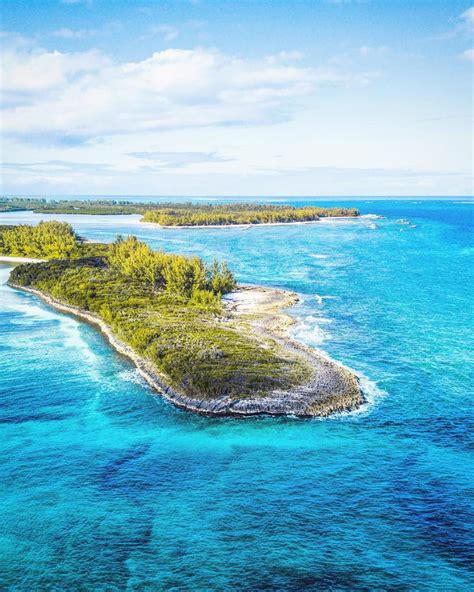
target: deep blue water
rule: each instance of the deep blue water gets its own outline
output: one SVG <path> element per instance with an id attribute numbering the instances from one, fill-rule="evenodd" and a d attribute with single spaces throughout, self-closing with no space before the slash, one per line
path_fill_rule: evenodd
<path id="1" fill-rule="evenodd" d="M 112 240 L 116 233 L 134 233 L 158 248 L 227 259 L 241 281 L 293 288 L 302 295 L 294 334 L 361 373 L 369 401 L 361 411 L 325 420 L 273 419 L 227 420 L 198 417 L 178 410 L 156 397 L 141 383 L 131 364 L 114 353 L 94 329 L 47 307 L 32 296 L 4 286 L 10 267 L 2 265 L 0 290 L 1 514 L 2 590 L 473 590 L 473 509 L 474 477 L 472 473 L 474 357 L 473 337 L 474 205 L 460 201 L 358 202 L 361 212 L 387 215 L 371 230 L 368 219 L 273 227 L 168 230 L 137 224 L 137 217 L 68 217 L 79 232 L 89 238 Z M 0 223 L 37 220 L 45 217 L 25 213 L 1 215 Z M 398 218 L 410 218 L 416 229 L 396 223 Z"/>

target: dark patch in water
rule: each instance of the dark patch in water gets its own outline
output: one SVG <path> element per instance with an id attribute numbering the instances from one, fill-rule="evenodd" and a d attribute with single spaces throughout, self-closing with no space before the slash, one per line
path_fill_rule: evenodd
<path id="1" fill-rule="evenodd" d="M 133 481 L 137 485 L 136 480 L 132 478 L 134 472 L 130 467 L 136 461 L 146 455 L 150 449 L 150 445 L 146 444 L 140 444 L 131 447 L 124 453 L 120 454 L 112 460 L 108 462 L 100 473 L 99 480 L 101 489 L 108 489 L 118 487 L 128 489 L 128 480 Z M 115 451 L 111 454 L 117 454 Z"/>
<path id="2" fill-rule="evenodd" d="M 107 464 L 104 471 L 112 473 L 121 469 L 122 466 L 132 462 L 146 454 L 150 450 L 150 445 L 146 444 L 140 444 L 130 448 L 129 450 L 122 455 Z"/>
<path id="3" fill-rule="evenodd" d="M 348 569 L 338 569 L 332 566 L 324 566 L 318 571 L 313 572 L 309 566 L 306 570 L 288 567 L 275 567 L 267 577 L 262 578 L 261 574 L 246 574 L 245 583 L 236 583 L 231 588 L 242 592 L 251 590 L 268 591 L 347 591 L 370 592 L 376 589 L 390 590 L 404 592 L 408 591 L 411 587 L 399 581 L 397 577 L 383 569 L 368 567 L 365 571 L 355 564 Z M 390 588 L 385 587 L 387 582 L 391 582 Z"/>
<path id="4" fill-rule="evenodd" d="M 380 430 L 386 433 L 387 429 L 393 431 L 396 436 L 411 439 L 417 439 L 422 435 L 439 446 L 451 448 L 458 450 L 463 448 L 467 451 L 474 450 L 474 422 L 468 417 L 463 415 L 452 417 L 440 416 L 428 417 L 418 417 L 414 419 L 404 418 L 400 421 L 394 420 L 385 420 L 377 422 L 372 429 Z"/>
<path id="5" fill-rule="evenodd" d="M 35 422 L 62 421 L 68 419 L 74 416 L 71 414 L 38 414 L 34 415 L 25 415 L 15 416 L 0 418 L 0 424 L 17 424 L 29 422 Z"/>
<path id="6" fill-rule="evenodd" d="M 177 490 L 207 486 L 209 477 L 209 463 L 215 468 L 216 473 L 225 470 L 227 458 L 225 454 L 212 455 L 204 465 L 200 454 L 191 452 L 170 453 L 169 449 L 166 453 L 154 450 L 149 455 L 150 445 L 142 444 L 132 447 L 119 455 L 116 450 L 108 452 L 115 457 L 105 464 L 98 477 L 94 479 L 94 483 L 100 490 L 113 489 L 118 490 L 128 498 L 139 500 L 145 490 L 151 490 L 157 494 L 173 493 Z"/>
<path id="7" fill-rule="evenodd" d="M 467 492 L 455 487 L 453 483 L 442 477 L 433 477 L 425 478 L 420 468 L 418 459 L 411 455 L 399 468 L 404 472 L 394 480 L 396 503 L 402 514 L 402 520 L 407 523 L 413 528 L 420 538 L 440 555 L 448 561 L 471 571 L 474 564 L 474 537 L 469 525 L 474 523 L 474 517 L 472 509 L 469 505 Z"/>

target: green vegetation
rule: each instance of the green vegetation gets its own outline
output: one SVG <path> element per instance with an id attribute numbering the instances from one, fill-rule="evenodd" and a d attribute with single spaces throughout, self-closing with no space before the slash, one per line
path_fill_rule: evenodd
<path id="1" fill-rule="evenodd" d="M 150 204 L 136 203 L 125 200 L 50 200 L 43 198 L 0 198 L 0 212 L 28 211 L 32 211 L 36 213 L 53 214 L 89 214 L 100 215 L 123 214 L 143 214 L 146 210 L 156 207 L 156 204 Z"/>
<path id="2" fill-rule="evenodd" d="M 282 353 L 276 343 L 268 339 L 257 338 L 245 327 L 235 325 L 222 308 L 221 295 L 235 287 L 235 280 L 225 264 L 216 263 L 209 267 L 199 258 L 155 252 L 134 237 L 118 238 L 113 245 L 87 244 L 88 256 L 21 265 L 12 270 L 10 277 L 11 284 L 37 289 L 59 301 L 95 314 L 109 325 L 116 336 L 153 364 L 169 385 L 179 392 L 198 399 L 213 399 L 227 395 L 233 398 L 254 397 L 277 388 L 284 389 L 307 380 L 310 372 L 303 360 Z M 76 236 L 76 254 L 84 246 Z M 18 236 L 27 231 L 22 227 L 16 227 Z M 58 234 L 65 233 L 62 226 Z"/>
<path id="3" fill-rule="evenodd" d="M 92 256 L 107 256 L 110 249 L 109 245 L 98 243 L 90 243 L 86 242 L 74 232 L 70 224 L 53 221 L 41 222 L 37 226 L 27 225 L 0 225 L 0 255 L 5 255 L 13 257 L 27 257 L 43 259 L 66 258 L 74 258 Z"/>
<path id="4" fill-rule="evenodd" d="M 166 203 L 160 204 L 132 202 L 125 200 L 50 200 L 36 198 L 0 198 L 0 212 L 27 211 L 49 214 L 88 214 L 101 215 L 122 214 L 138 214 L 143 215 L 142 221 L 155 223 L 166 226 L 226 225 L 239 224 L 284 223 L 302 221 L 315 221 L 321 217 L 358 216 L 358 211 L 353 208 L 327 208 L 310 206 L 298 207 L 282 205 L 239 203 L 229 203 L 216 205 L 188 203 Z"/>
<path id="5" fill-rule="evenodd" d="M 208 266 L 199 258 L 153 251 L 146 243 L 139 241 L 133 235 L 126 238 L 119 236 L 113 244 L 93 243 L 84 242 L 66 222 L 41 222 L 36 226 L 25 225 L 11 226 L 0 226 L 0 255 L 19 256 L 47 259 L 75 259 L 87 257 L 102 257 L 112 267 L 123 275 L 146 285 L 154 291 L 164 291 L 178 295 L 187 299 L 203 303 L 209 303 L 220 300 L 221 295 L 233 290 L 236 286 L 235 279 L 225 263 L 214 262 L 212 266 Z"/>
<path id="6" fill-rule="evenodd" d="M 145 285 L 156 291 L 164 291 L 178 295 L 194 302 L 214 303 L 216 296 L 219 303 L 221 295 L 233 290 L 236 285 L 235 279 L 225 263 L 214 262 L 212 267 L 207 266 L 199 257 L 188 257 L 181 255 L 153 251 L 149 246 L 132 236 L 125 239 L 119 236 L 111 246 L 108 261 L 110 265 L 122 274 Z"/>
<path id="7" fill-rule="evenodd" d="M 72 228 L 69 224 L 52 221 L 53 222 L 41 222 L 36 226 L 25 225 L 13 226 L 0 226 L 0 253 L 4 255 L 29 257 L 38 258 L 61 258 L 74 256 L 78 251 L 80 240 L 74 232 Z"/>
<path id="8" fill-rule="evenodd" d="M 277 205 L 228 204 L 224 205 L 195 205 L 183 207 L 168 206 L 145 211 L 142 221 L 151 222 L 166 226 L 185 226 L 218 225 L 280 223 L 315 221 L 323 217 L 358 216 L 358 211 L 354 209 L 343 208 L 299 207 Z"/>

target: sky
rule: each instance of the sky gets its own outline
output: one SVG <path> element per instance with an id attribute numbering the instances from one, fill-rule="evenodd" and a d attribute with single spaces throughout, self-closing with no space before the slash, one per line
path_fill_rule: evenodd
<path id="1" fill-rule="evenodd" d="M 170 1 L 94 0 L 1 0 L 1 195 L 45 195 L 386 196 L 472 196 L 472 106 L 474 6 L 461 0 L 178 0 Z"/>

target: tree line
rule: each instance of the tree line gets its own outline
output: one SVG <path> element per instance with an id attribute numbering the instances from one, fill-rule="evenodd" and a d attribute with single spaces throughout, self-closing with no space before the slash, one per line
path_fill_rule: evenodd
<path id="1" fill-rule="evenodd" d="M 132 236 L 125 238 L 118 236 L 116 241 L 112 244 L 108 260 L 111 265 L 125 275 L 145 283 L 155 290 L 164 290 L 198 301 L 205 302 L 233 290 L 236 285 L 235 278 L 225 262 L 214 261 L 211 266 L 205 264 L 202 259 L 196 256 L 187 256 L 176 254 L 169 254 L 162 251 L 154 251 L 145 243 Z"/>
<path id="2" fill-rule="evenodd" d="M 46 222 L 41 222 L 35 226 L 30 225 L 4 226 L 0 227 L 0 252 L 5 255 L 38 258 L 67 258 L 73 256 L 78 250 L 79 238 L 75 233 L 69 224 L 55 221 L 50 221 Z"/>
<path id="3" fill-rule="evenodd" d="M 323 217 L 358 216 L 358 211 L 353 208 L 324 208 L 312 206 L 302 207 L 270 205 L 229 204 L 224 205 L 193 205 L 186 207 L 163 207 L 146 211 L 143 216 L 142 221 L 156 223 L 163 226 L 196 226 L 250 224 L 281 223 L 316 221 Z"/>
<path id="4" fill-rule="evenodd" d="M 286 205 L 246 203 L 229 203 L 213 204 L 186 202 L 164 202 L 160 204 L 125 200 L 110 200 L 106 199 L 94 200 L 54 200 L 42 198 L 28 198 L 12 197 L 10 198 L 0 198 L 0 212 L 31 210 L 38 213 L 109 215 L 140 214 L 144 216 L 142 221 L 174 226 L 193 225 L 210 225 L 251 224 L 279 222 L 313 221 L 320 217 L 347 216 L 358 216 L 358 211 L 353 208 L 327 208 L 312 206 L 299 207 Z"/>
<path id="5" fill-rule="evenodd" d="M 225 262 L 214 261 L 212 265 L 206 264 L 200 257 L 166 253 L 162 251 L 154 251 L 145 243 L 132 236 L 124 238 L 119 235 L 111 245 L 100 243 L 86 243 L 77 235 L 69 223 L 50 221 L 36 225 L 0 226 L 0 254 L 47 259 L 77 259 L 83 257 L 100 257 L 113 269 L 120 274 L 143 284 L 152 291 L 165 291 L 200 304 L 214 304 L 220 299 L 221 295 L 233 290 L 236 285 L 235 278 Z"/>

